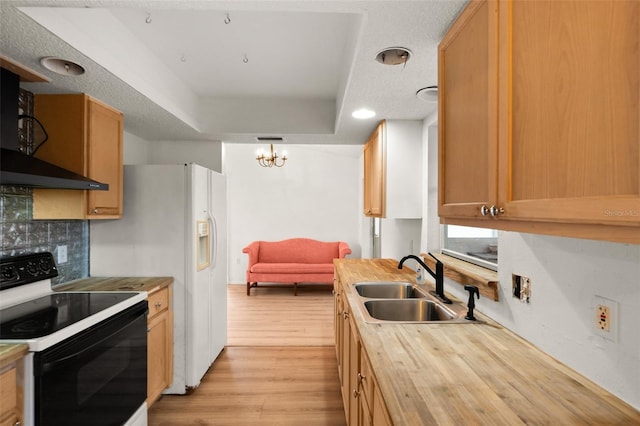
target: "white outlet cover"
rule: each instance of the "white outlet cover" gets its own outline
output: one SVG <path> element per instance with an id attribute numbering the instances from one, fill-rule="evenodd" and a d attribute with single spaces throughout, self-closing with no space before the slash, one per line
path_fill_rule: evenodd
<path id="1" fill-rule="evenodd" d="M 61 245 L 57 247 L 57 263 L 60 264 L 66 263 L 68 261 L 67 256 L 67 246 L 65 245 Z"/>
<path id="2" fill-rule="evenodd" d="M 617 342 L 618 324 L 618 303 L 619 302 L 596 295 L 593 299 L 593 304 L 591 312 L 592 324 L 592 329 L 594 333 L 604 338 L 613 342 Z M 610 317 L 609 322 L 609 330 L 602 330 L 599 324 L 599 319 L 598 306 L 600 305 L 605 306 L 609 308 Z"/>

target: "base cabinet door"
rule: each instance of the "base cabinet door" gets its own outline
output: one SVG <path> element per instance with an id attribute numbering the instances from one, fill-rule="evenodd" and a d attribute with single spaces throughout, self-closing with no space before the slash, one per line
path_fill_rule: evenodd
<path id="1" fill-rule="evenodd" d="M 172 382 L 173 370 L 173 328 L 172 311 L 170 306 L 171 294 L 171 287 L 166 287 L 150 294 L 148 300 L 149 306 L 148 329 L 148 349 L 147 406 L 151 407 L 155 401 L 159 398 L 163 390 L 167 388 Z"/>
<path id="2" fill-rule="evenodd" d="M 21 404 L 21 399 L 18 392 L 17 379 L 17 370 L 14 364 L 0 374 L 0 426 L 15 426 L 21 424 L 21 412 L 20 408 Z"/>

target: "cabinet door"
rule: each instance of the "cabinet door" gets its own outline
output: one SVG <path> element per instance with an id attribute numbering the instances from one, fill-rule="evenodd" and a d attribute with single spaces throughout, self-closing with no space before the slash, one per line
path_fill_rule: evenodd
<path id="1" fill-rule="evenodd" d="M 358 372 L 360 371 L 359 360 L 360 344 L 356 332 L 355 325 L 349 324 L 349 386 L 348 390 L 349 402 L 349 425 L 358 425 L 359 419 L 361 400 L 361 393 L 360 384 L 358 378 Z M 350 323 L 349 319 L 345 322 Z"/>
<path id="2" fill-rule="evenodd" d="M 147 405 L 150 407 L 157 399 L 163 390 L 170 385 L 172 378 L 169 374 L 171 370 L 170 365 L 170 356 L 166 348 L 172 346 L 168 339 L 171 334 L 170 328 L 172 327 L 167 310 L 165 312 L 154 317 L 150 321 L 148 327 L 148 352 Z"/>
<path id="3" fill-rule="evenodd" d="M 14 366 L 0 375 L 0 425 L 14 425 L 19 424 L 18 401 L 19 399 L 17 385 L 17 375 L 16 368 Z"/>
<path id="4" fill-rule="evenodd" d="M 88 169 L 89 177 L 100 182 L 109 183 L 109 191 L 89 191 L 87 210 L 88 216 L 105 215 L 122 215 L 122 209 L 123 164 L 122 139 L 123 132 L 122 123 L 122 114 L 95 101 L 90 101 L 88 105 L 88 138 L 89 144 Z"/>
<path id="5" fill-rule="evenodd" d="M 342 315 L 343 310 L 342 306 L 341 289 L 340 282 L 336 280 L 336 284 L 334 298 L 334 334 L 336 350 L 336 354 L 338 367 L 338 372 L 340 380 L 342 379 L 342 367 L 343 363 L 342 358 L 342 347 L 343 319 Z"/>
<path id="6" fill-rule="evenodd" d="M 501 121 L 499 126 L 500 182 L 499 204 L 506 209 L 502 218 L 535 221 L 627 225 L 640 226 L 640 112 L 639 108 L 640 80 L 640 1 L 515 1 L 499 3 L 500 48 L 499 52 L 500 94 L 499 100 Z"/>
<path id="7" fill-rule="evenodd" d="M 33 219 L 115 219 L 121 217 L 122 212 L 123 152 L 123 121 L 121 113 L 84 94 L 62 95 L 35 95 L 34 113 L 48 131 L 49 139 L 37 152 L 37 157 L 95 180 L 109 184 L 109 191 L 97 191 L 38 189 L 33 189 Z"/>
<path id="8" fill-rule="evenodd" d="M 496 57 L 497 23 L 495 2 L 477 1 L 469 4 L 448 32 L 439 46 L 439 174 L 439 215 L 447 217 L 481 217 L 480 206 L 494 204 L 497 197 L 497 136 L 496 132 L 497 116 L 496 106 L 497 69 Z"/>
<path id="9" fill-rule="evenodd" d="M 341 385 L 343 402 L 346 418 L 349 419 L 350 415 L 350 398 L 351 392 L 349 380 L 350 376 L 350 344 L 351 330 L 348 315 L 349 315 L 348 308 L 348 304 L 344 299 L 344 292 L 342 304 L 343 310 L 343 314 L 341 322 L 342 324 L 341 360 Z"/>
<path id="10" fill-rule="evenodd" d="M 363 155 L 364 159 L 364 215 L 374 217 L 384 217 L 385 213 L 386 196 L 385 173 L 385 149 L 384 120 L 375 130 L 370 137 L 365 146 Z"/>

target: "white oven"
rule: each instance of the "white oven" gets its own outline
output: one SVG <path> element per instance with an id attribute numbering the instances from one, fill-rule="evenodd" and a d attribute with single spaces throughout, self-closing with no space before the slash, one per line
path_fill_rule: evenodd
<path id="1" fill-rule="evenodd" d="M 147 304 L 145 292 L 55 292 L 51 290 L 50 278 L 58 275 L 50 252 L 1 259 L 0 290 L 0 343 L 24 343 L 30 345 L 21 376 L 24 388 L 24 418 L 26 426 L 77 425 L 146 425 L 147 353 Z"/>

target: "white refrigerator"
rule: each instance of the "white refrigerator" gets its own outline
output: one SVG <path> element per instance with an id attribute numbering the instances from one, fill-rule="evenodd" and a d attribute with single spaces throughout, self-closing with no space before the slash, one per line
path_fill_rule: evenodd
<path id="1" fill-rule="evenodd" d="M 173 165 L 124 165 L 124 198 L 122 219 L 116 220 L 90 221 L 90 276 L 173 276 L 174 364 L 173 384 L 163 393 L 183 394 L 198 386 L 203 376 L 227 343 L 227 292 L 226 177 L 196 164 Z"/>

